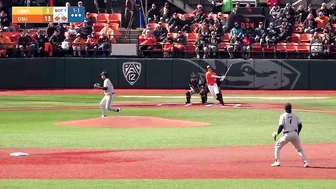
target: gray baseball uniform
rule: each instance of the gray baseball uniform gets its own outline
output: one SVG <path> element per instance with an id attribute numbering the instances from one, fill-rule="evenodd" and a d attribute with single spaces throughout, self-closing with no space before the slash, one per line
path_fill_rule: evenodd
<path id="1" fill-rule="evenodd" d="M 280 116 L 279 123 L 280 127 L 282 124 L 283 128 L 283 133 L 284 135 L 276 142 L 275 147 L 275 158 L 276 162 L 280 163 L 280 152 L 283 147 L 289 142 L 291 142 L 294 146 L 298 152 L 299 155 L 305 163 L 308 163 L 308 161 L 305 154 L 303 149 L 302 148 L 299 136 L 299 130 L 298 126 L 301 125 L 301 121 L 299 117 L 293 113 L 289 113 L 285 112 Z"/>

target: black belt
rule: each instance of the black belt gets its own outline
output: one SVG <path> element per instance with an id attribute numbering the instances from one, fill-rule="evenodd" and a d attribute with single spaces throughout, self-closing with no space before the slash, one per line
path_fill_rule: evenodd
<path id="1" fill-rule="evenodd" d="M 284 134 L 292 132 L 292 131 L 287 131 L 285 132 L 284 133 Z M 295 130 L 293 131 L 298 132 L 299 131 Z"/>

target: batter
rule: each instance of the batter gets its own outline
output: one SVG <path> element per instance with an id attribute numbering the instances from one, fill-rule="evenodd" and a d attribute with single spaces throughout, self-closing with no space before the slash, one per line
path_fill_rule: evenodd
<path id="1" fill-rule="evenodd" d="M 279 123 L 279 127 L 277 132 L 273 133 L 274 140 L 276 140 L 276 138 L 282 131 L 284 135 L 276 142 L 275 147 L 275 161 L 271 166 L 275 167 L 280 166 L 280 152 L 283 147 L 289 142 L 291 142 L 294 146 L 298 152 L 299 156 L 303 159 L 304 167 L 309 167 L 307 158 L 302 148 L 299 136 L 300 133 L 302 128 L 302 123 L 299 117 L 296 115 L 292 113 L 292 107 L 290 103 L 285 104 L 285 113 L 284 113 L 280 116 Z"/>
<path id="2" fill-rule="evenodd" d="M 206 80 L 209 91 L 214 98 L 220 102 L 220 104 L 224 106 L 224 103 L 222 93 L 220 91 L 219 87 L 218 87 L 216 79 L 219 79 L 224 80 L 225 78 L 225 76 L 216 76 L 218 75 L 214 72 L 213 71 L 209 64 L 207 67 Z"/>

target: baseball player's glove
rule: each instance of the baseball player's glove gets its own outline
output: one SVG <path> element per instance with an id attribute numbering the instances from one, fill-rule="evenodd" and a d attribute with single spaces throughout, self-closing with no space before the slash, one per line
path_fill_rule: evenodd
<path id="1" fill-rule="evenodd" d="M 275 142 L 278 135 L 278 133 L 277 132 L 273 132 L 272 135 L 272 136 L 274 140 Z"/>
<path id="2" fill-rule="evenodd" d="M 94 88 L 96 88 L 100 87 L 100 84 L 99 83 L 95 83 L 94 86 Z"/>

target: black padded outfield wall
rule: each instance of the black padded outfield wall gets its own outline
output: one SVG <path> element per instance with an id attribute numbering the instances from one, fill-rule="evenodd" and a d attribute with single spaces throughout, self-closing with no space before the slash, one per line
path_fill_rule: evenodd
<path id="1" fill-rule="evenodd" d="M 36 58 L 34 59 L 0 59 L 0 89 L 25 89 L 48 88 L 92 88 L 93 84 L 101 81 L 99 73 L 104 70 L 109 72 L 109 75 L 113 83 L 116 88 L 128 88 L 169 89 L 171 88 L 178 89 L 188 88 L 188 80 L 191 72 L 198 73 L 203 80 L 207 65 L 211 65 L 218 74 L 224 74 L 230 65 L 233 65 L 227 75 L 227 78 L 221 87 L 229 89 L 329 89 L 336 89 L 336 75 L 333 70 L 336 70 L 336 60 L 269 60 L 265 59 L 255 60 L 233 59 L 228 60 L 224 59 L 209 59 L 205 60 L 199 59 L 86 59 L 64 58 L 60 59 L 54 58 L 43 59 Z"/>

